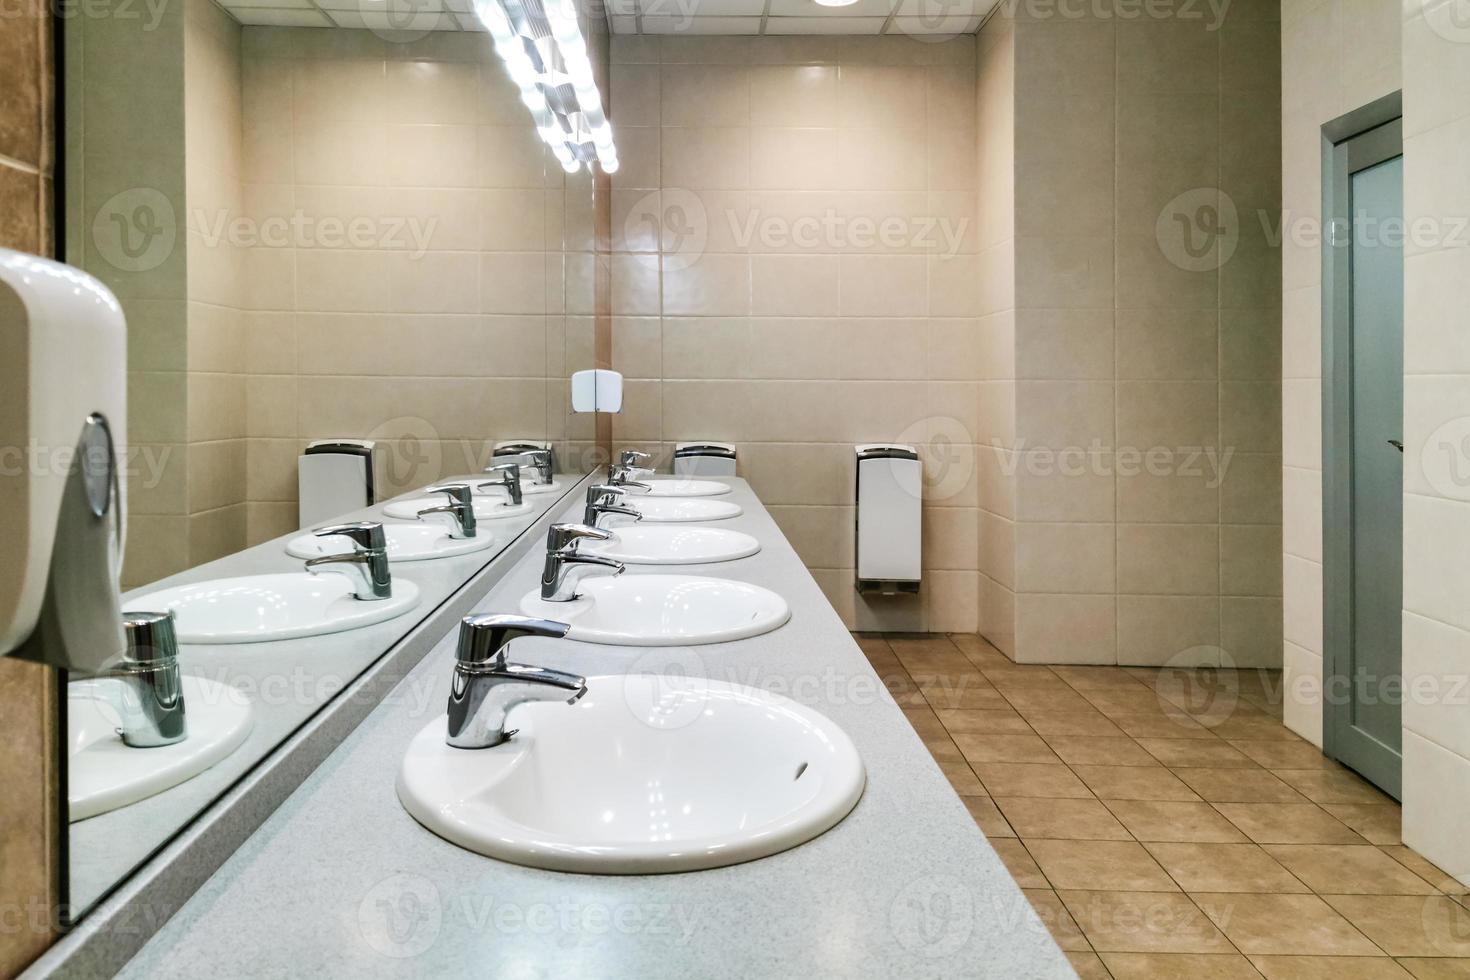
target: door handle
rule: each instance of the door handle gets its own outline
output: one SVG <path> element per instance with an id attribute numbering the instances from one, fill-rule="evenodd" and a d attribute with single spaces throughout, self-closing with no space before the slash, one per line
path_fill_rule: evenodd
<path id="1" fill-rule="evenodd" d="M 1400 441 L 1391 439 L 1386 441 L 1401 453 L 1404 451 L 1404 444 Z"/>

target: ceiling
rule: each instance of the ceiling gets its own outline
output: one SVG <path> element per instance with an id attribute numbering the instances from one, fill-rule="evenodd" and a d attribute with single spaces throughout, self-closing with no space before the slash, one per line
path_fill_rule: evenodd
<path id="1" fill-rule="evenodd" d="M 998 0 L 861 0 L 844 7 L 824 7 L 811 0 L 606 0 L 612 33 L 622 35 L 891 35 L 940 36 L 973 33 Z M 484 31 L 472 10 L 472 0 L 217 0 L 240 24 L 291 27 L 336 27 L 385 31 Z"/>

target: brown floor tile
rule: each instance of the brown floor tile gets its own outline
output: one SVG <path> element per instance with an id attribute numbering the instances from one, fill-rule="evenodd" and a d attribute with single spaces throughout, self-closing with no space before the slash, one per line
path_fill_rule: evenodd
<path id="1" fill-rule="evenodd" d="M 1173 706 L 1162 701 L 1152 689 L 1140 683 L 1134 683 L 1132 687 L 1102 688 L 1088 688 L 1074 687 L 1101 712 L 1109 716 L 1139 715 L 1157 717 L 1182 714 Z"/>
<path id="2" fill-rule="evenodd" d="M 1017 687 L 998 684 L 997 688 L 1011 706 L 1024 714 L 1028 712 L 1085 712 L 1093 710 L 1091 704 L 1070 688 L 1063 685 L 1056 689 L 1044 687 Z"/>
<path id="3" fill-rule="evenodd" d="M 1229 942 L 1188 897 L 1180 893 L 1081 891 L 1060 891 L 1059 895 L 1087 939 L 1098 952 L 1226 952 L 1230 950 Z"/>
<path id="4" fill-rule="evenodd" d="M 1326 804 L 1387 804 L 1392 802 L 1391 798 L 1352 772 L 1341 770 L 1308 769 L 1304 770 L 1276 770 L 1278 776 L 1314 802 Z"/>
<path id="5" fill-rule="evenodd" d="M 905 671 L 893 671 L 891 672 L 880 672 L 880 678 L 889 694 L 900 707 L 928 707 L 929 703 L 918 686 Z"/>
<path id="6" fill-rule="evenodd" d="M 998 686 L 1029 687 L 1044 687 L 1052 689 L 1066 688 L 1065 682 L 1047 666 L 1009 663 L 981 668 L 987 679 Z"/>
<path id="7" fill-rule="evenodd" d="M 1314 804 L 1242 803 L 1216 803 L 1217 809 L 1256 843 L 1296 843 L 1359 844 L 1365 842 L 1356 833 Z"/>
<path id="8" fill-rule="evenodd" d="M 940 721 L 950 733 L 995 734 L 1024 734 L 1031 733 L 1030 727 L 1022 717 L 1012 709 L 941 709 L 935 712 Z"/>
<path id="9" fill-rule="evenodd" d="M 1056 763 L 1061 762 L 1043 740 L 1037 735 L 1024 735 L 956 734 L 952 737 L 966 759 L 973 762 Z"/>
<path id="10" fill-rule="evenodd" d="M 1441 956 L 1470 957 L 1470 911 L 1446 896 L 1376 896 L 1326 896 L 1326 901 L 1389 954 L 1395 956 L 1432 957 Z"/>
<path id="11" fill-rule="evenodd" d="M 897 659 L 888 643 L 880 634 L 870 633 L 853 633 L 853 638 L 866 657 L 872 662 L 889 658 Z"/>
<path id="12" fill-rule="evenodd" d="M 1400 845 L 1391 845 L 1380 848 L 1387 854 L 1446 894 L 1461 896 L 1470 893 L 1470 889 L 1465 886 L 1421 855 L 1407 847 Z"/>
<path id="13" fill-rule="evenodd" d="M 1403 958 L 1398 961 L 1402 967 L 1418 980 L 1470 980 L 1470 959 L 1418 958 Z"/>
<path id="14" fill-rule="evenodd" d="M 1380 949 L 1321 898 L 1310 894 L 1296 895 L 1202 893 L 1191 895 L 1214 923 L 1221 928 L 1238 949 L 1247 954 L 1381 956 Z"/>
<path id="15" fill-rule="evenodd" d="M 923 739 L 924 744 L 935 760 L 940 762 L 963 763 L 965 758 L 949 737 L 946 736 L 942 738 Z"/>
<path id="16" fill-rule="evenodd" d="M 1090 951 L 1091 947 L 1071 914 L 1057 894 L 1049 889 L 1024 889 L 1024 894 L 1061 949 L 1065 951 Z"/>
<path id="17" fill-rule="evenodd" d="M 963 796 L 962 800 L 983 833 L 992 840 L 999 838 L 1015 838 L 1015 833 L 993 802 L 989 797 Z"/>
<path id="18" fill-rule="evenodd" d="M 1020 840 L 1012 838 L 1003 838 L 990 841 L 992 846 L 1020 888 L 1051 888 L 1050 884 L 1039 868 L 1027 848 Z"/>
<path id="19" fill-rule="evenodd" d="M 1140 681 L 1128 673 L 1123 667 L 1068 665 L 1054 666 L 1050 669 L 1077 690 L 1120 690 L 1127 691 L 1146 690 Z"/>
<path id="20" fill-rule="evenodd" d="M 1181 887 L 1188 892 L 1306 893 L 1309 889 L 1258 845 L 1245 843 L 1177 843 L 1155 842 L 1146 845 L 1150 852 Z"/>
<path id="21" fill-rule="evenodd" d="M 1036 797 L 1092 799 L 1092 794 L 1081 780 L 1065 765 L 1050 764 L 984 763 L 976 762 L 972 767 L 991 797 Z"/>
<path id="22" fill-rule="evenodd" d="M 1433 894 L 1437 891 L 1426 881 L 1377 848 L 1370 845 L 1355 846 L 1335 845 L 1267 845 L 1266 850 L 1318 894 L 1381 895 L 1411 895 Z"/>
<path id="23" fill-rule="evenodd" d="M 1375 845 L 1397 845 L 1401 843 L 1401 809 L 1396 802 L 1384 805 L 1324 804 L 1323 808 Z"/>
<path id="24" fill-rule="evenodd" d="M 1132 834 L 1141 841 L 1169 842 L 1246 842 L 1246 836 L 1208 803 L 1163 801 L 1120 801 L 1107 801 L 1107 806 Z"/>
<path id="25" fill-rule="evenodd" d="M 903 713 L 917 734 L 924 740 L 936 739 L 941 740 L 947 740 L 949 736 L 947 729 L 931 709 L 926 707 L 903 707 Z"/>
<path id="26" fill-rule="evenodd" d="M 1156 738 L 1213 740 L 1217 737 L 1207 729 L 1188 717 L 1176 714 L 1154 713 L 1122 713 L 1108 715 L 1125 733 L 1135 738 Z"/>
<path id="27" fill-rule="evenodd" d="M 1061 890 L 1118 891 L 1176 891 L 1179 887 L 1140 844 L 1128 841 L 1067 840 L 1028 839 L 1025 846 L 1053 888 Z"/>
<path id="28" fill-rule="evenodd" d="M 1180 768 L 1176 774 L 1205 800 L 1212 802 L 1288 802 L 1305 803 L 1307 799 L 1269 771 L 1261 769 L 1236 769 Z"/>
<path id="29" fill-rule="evenodd" d="M 1384 956 L 1362 957 L 1334 956 L 1252 956 L 1251 961 L 1267 980 L 1409 980 L 1410 975 L 1390 958 Z"/>
<path id="30" fill-rule="evenodd" d="M 977 669 L 948 637 L 940 634 L 932 634 L 921 637 L 887 637 L 888 646 L 908 671 L 973 671 Z"/>
<path id="31" fill-rule="evenodd" d="M 1101 957 L 1115 980 L 1233 980 L 1260 980 L 1260 974 L 1254 969 L 1246 958 L 1236 953 L 1210 954 L 1104 953 Z"/>
<path id="32" fill-rule="evenodd" d="M 1013 797 L 996 799 L 996 804 L 1012 827 L 1021 838 L 1112 840 L 1128 840 L 1130 835 L 1101 802 L 1090 800 Z"/>
<path id="33" fill-rule="evenodd" d="M 1048 735 L 1044 738 L 1062 760 L 1070 764 L 1145 767 L 1157 767 L 1161 764 L 1151 755 L 1143 750 L 1133 739 L 1125 737 L 1109 738 L 1101 737 Z"/>
<path id="34" fill-rule="evenodd" d="M 1072 769 L 1096 796 L 1103 799 L 1121 800 L 1196 801 L 1200 798 L 1171 771 L 1161 766 L 1091 765 L 1073 765 Z"/>
<path id="35" fill-rule="evenodd" d="M 1333 769 L 1341 767 L 1321 753 L 1316 747 L 1304 741 L 1294 742 L 1283 742 L 1256 740 L 1235 740 L 1230 743 L 1243 754 L 1265 767 L 1271 769 Z"/>
<path id="36" fill-rule="evenodd" d="M 1139 738 L 1138 742 L 1147 751 L 1165 765 L 1176 768 L 1189 767 L 1224 768 L 1256 768 L 1254 762 L 1223 741 L 1215 740 Z"/>
<path id="37" fill-rule="evenodd" d="M 1075 951 L 1067 951 L 1066 954 L 1073 969 L 1078 975 L 1081 980 L 1111 980 L 1111 975 L 1096 953 Z"/>
<path id="38" fill-rule="evenodd" d="M 1127 737 L 1107 717 L 1096 711 L 1046 711 L 1028 710 L 1022 713 L 1026 720 L 1037 733 L 1046 736 Z"/>
<path id="39" fill-rule="evenodd" d="M 948 634 L 949 640 L 974 664 L 978 667 L 1001 665 L 1013 662 L 983 637 L 972 634 Z"/>
<path id="40" fill-rule="evenodd" d="M 973 678 L 930 675 L 924 675 L 914 680 L 920 695 L 928 705 L 936 709 L 964 709 L 1011 710 L 1011 706 L 1000 693 L 976 674 Z"/>
<path id="41" fill-rule="evenodd" d="M 948 762 L 940 760 L 938 764 L 957 794 L 964 796 L 982 796 L 986 795 L 982 785 L 968 765 L 963 762 Z"/>
<path id="42" fill-rule="evenodd" d="M 1274 717 L 1266 714 L 1238 714 L 1224 720 L 1206 726 L 1219 737 L 1231 740 L 1265 740 L 1291 742 L 1301 742 L 1301 738 Z"/>

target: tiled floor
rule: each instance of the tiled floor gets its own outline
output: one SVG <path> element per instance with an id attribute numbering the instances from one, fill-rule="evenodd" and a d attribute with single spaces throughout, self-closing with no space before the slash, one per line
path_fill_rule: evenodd
<path id="1" fill-rule="evenodd" d="M 1399 806 L 1281 725 L 1279 671 L 1164 671 L 1142 668 L 1017 666 L 977 636 L 863 635 L 857 639 L 989 839 L 1084 978 L 1333 978 L 1470 978 L 1470 892 L 1399 842 Z"/>

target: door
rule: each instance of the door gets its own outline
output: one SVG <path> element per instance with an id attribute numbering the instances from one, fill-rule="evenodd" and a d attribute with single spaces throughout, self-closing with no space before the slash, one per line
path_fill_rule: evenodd
<path id="1" fill-rule="evenodd" d="M 1328 261 L 1331 266 L 1329 308 L 1333 359 L 1323 391 L 1329 408 L 1326 478 L 1332 482 L 1336 504 L 1325 511 L 1324 535 L 1331 540 L 1323 558 L 1333 565 L 1328 603 L 1324 739 L 1326 752 L 1397 798 L 1401 779 L 1403 396 L 1403 160 L 1400 122 L 1394 120 L 1333 146 L 1330 193 L 1334 221 Z"/>

